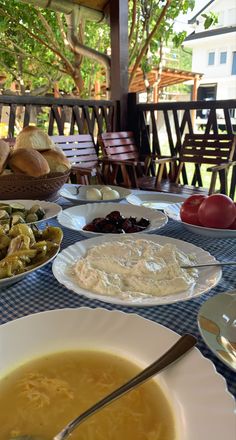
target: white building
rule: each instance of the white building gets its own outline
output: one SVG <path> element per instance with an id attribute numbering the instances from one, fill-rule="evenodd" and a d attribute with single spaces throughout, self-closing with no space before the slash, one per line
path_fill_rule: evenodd
<path id="1" fill-rule="evenodd" d="M 236 99 L 236 0 L 210 0 L 189 22 L 194 28 L 194 32 L 187 36 L 184 42 L 184 47 L 192 48 L 192 71 L 205 73 L 199 84 L 198 95 L 198 100 L 227 99 Z M 207 30 L 204 29 L 204 18 L 202 14 L 212 12 L 218 14 L 218 23 Z"/>

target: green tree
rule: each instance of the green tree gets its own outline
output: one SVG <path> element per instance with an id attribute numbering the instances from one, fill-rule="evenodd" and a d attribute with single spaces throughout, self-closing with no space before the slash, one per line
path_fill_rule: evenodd
<path id="1" fill-rule="evenodd" d="M 109 88 L 109 77 L 110 60 L 106 53 L 110 44 L 108 23 L 95 23 L 84 19 L 75 6 L 70 13 L 42 9 L 25 3 L 29 0 L 0 0 L 0 67 L 7 75 L 9 84 L 13 80 L 18 83 L 20 92 L 24 94 L 27 89 L 33 94 L 43 94 L 52 89 L 53 85 L 66 92 L 74 91 L 82 97 L 89 97 L 96 75 L 106 75 L 106 83 Z M 152 91 L 146 75 L 155 66 L 159 66 L 158 82 L 161 76 L 163 47 L 171 40 L 175 46 L 180 46 L 186 35 L 186 32 L 174 33 L 174 22 L 180 13 L 186 13 L 194 7 L 194 0 L 129 0 L 129 41 L 130 73 L 129 84 L 132 85 L 138 68 L 141 67 L 147 91 Z M 206 26 L 211 25 L 216 18 L 205 15 Z M 33 2 L 37 5 L 37 0 Z"/>
<path id="2" fill-rule="evenodd" d="M 67 40 L 67 24 L 64 14 L 42 9 L 27 5 L 15 0 L 0 0 L 0 67 L 7 75 L 7 86 L 14 80 L 18 85 L 21 93 L 25 93 L 26 89 L 30 90 L 31 94 L 44 94 L 51 89 L 55 83 L 60 88 L 67 92 L 74 90 L 82 97 L 85 90 L 89 88 L 89 82 L 91 69 L 96 74 L 100 65 L 93 60 L 87 58 L 73 50 Z M 103 38 L 101 38 L 101 26 L 87 21 L 85 29 L 84 23 L 79 23 L 78 34 L 81 42 L 95 47 L 99 47 L 105 51 L 109 44 L 109 31 L 108 26 L 104 24 Z"/>

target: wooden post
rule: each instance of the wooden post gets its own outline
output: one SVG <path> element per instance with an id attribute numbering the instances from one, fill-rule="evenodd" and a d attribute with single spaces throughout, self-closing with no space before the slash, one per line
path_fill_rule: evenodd
<path id="1" fill-rule="evenodd" d="M 197 95 L 199 83 L 199 76 L 195 74 L 194 81 L 192 92 L 192 101 L 197 101 Z M 191 112 L 191 118 L 193 127 L 195 128 L 196 112 L 197 111 L 193 110 Z"/>
<path id="2" fill-rule="evenodd" d="M 158 102 L 159 98 L 159 86 L 158 77 L 158 73 L 159 72 L 155 71 L 155 78 L 153 92 L 153 102 L 156 103 Z"/>
<path id="3" fill-rule="evenodd" d="M 199 77 L 197 74 L 194 78 L 194 81 L 192 93 L 192 101 L 197 101 L 197 94 L 199 83 Z"/>
<path id="4" fill-rule="evenodd" d="M 111 100 L 118 100 L 120 103 L 119 119 L 120 121 L 119 125 L 121 130 L 127 130 L 127 110 L 128 88 L 128 0 L 110 0 L 110 15 L 111 37 Z"/>

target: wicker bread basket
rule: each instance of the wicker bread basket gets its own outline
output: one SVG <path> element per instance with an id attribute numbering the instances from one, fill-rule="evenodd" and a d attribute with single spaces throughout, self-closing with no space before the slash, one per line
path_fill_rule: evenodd
<path id="1" fill-rule="evenodd" d="M 52 201 L 56 200 L 59 196 L 59 191 L 60 189 L 68 179 L 71 171 L 68 171 L 64 173 L 51 173 L 46 176 L 35 178 L 20 174 L 15 173 L 7 175 L 0 176 L 0 200 L 28 199 L 31 200 L 47 200 Z"/>

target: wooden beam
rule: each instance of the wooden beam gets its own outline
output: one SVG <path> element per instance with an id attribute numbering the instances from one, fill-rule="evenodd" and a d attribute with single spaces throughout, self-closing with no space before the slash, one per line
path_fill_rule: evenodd
<path id="1" fill-rule="evenodd" d="M 196 101 L 197 99 L 197 94 L 199 83 L 199 77 L 197 76 L 195 76 L 194 81 L 192 92 L 192 101 Z"/>
<path id="2" fill-rule="evenodd" d="M 111 37 L 111 99 L 120 101 L 120 129 L 124 131 L 127 127 L 127 110 L 128 88 L 128 1 L 124 0 L 110 0 L 110 15 Z"/>
<path id="3" fill-rule="evenodd" d="M 192 92 L 192 101 L 197 101 L 197 95 L 199 83 L 199 77 L 196 75 L 194 79 L 194 82 Z M 196 110 L 192 110 L 191 113 L 191 118 L 193 127 L 195 127 L 196 117 Z"/>

